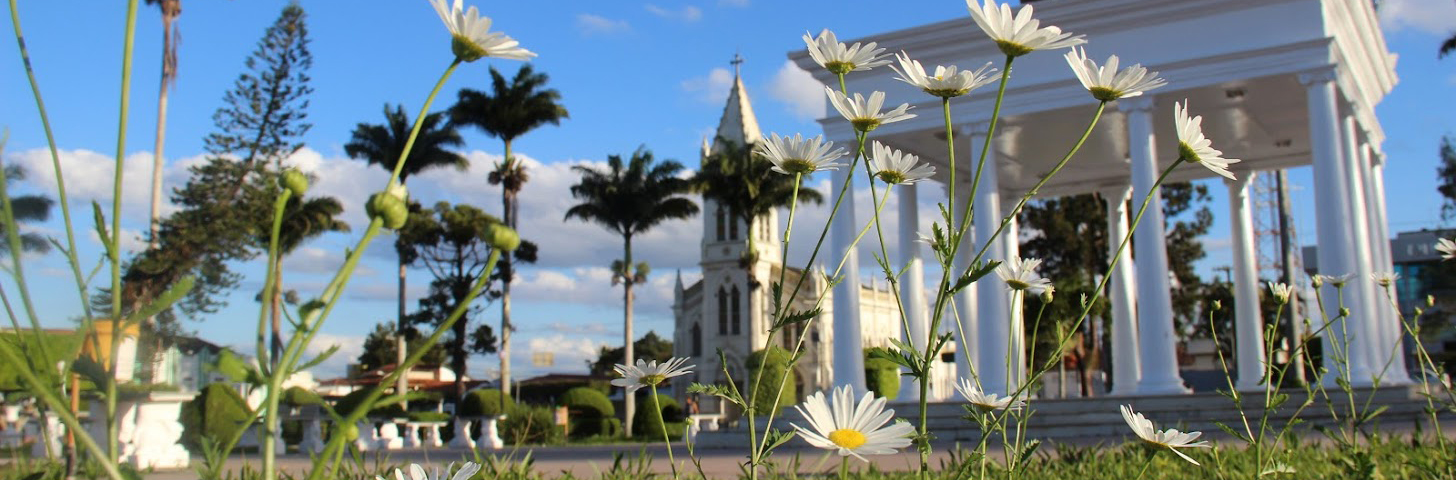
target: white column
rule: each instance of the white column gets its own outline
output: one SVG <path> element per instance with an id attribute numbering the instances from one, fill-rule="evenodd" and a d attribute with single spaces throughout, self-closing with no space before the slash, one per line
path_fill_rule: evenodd
<path id="1" fill-rule="evenodd" d="M 1135 303 L 1134 266 L 1129 249 L 1123 249 L 1110 273 L 1109 291 L 1112 314 L 1112 395 L 1132 395 L 1141 376 L 1139 358 Z M 1128 214 L 1128 202 L 1133 191 L 1130 184 L 1103 189 L 1102 194 L 1107 206 L 1109 261 L 1114 257 L 1122 240 L 1129 235 Z"/>
<path id="2" fill-rule="evenodd" d="M 1004 395 L 1009 393 L 1008 363 L 1009 343 L 1011 339 L 1009 288 L 992 275 L 981 279 L 974 284 L 977 290 L 977 349 L 979 361 L 977 369 L 984 392 Z M 1000 224 L 1002 213 L 996 156 L 993 145 L 988 154 L 975 192 L 973 209 L 975 238 L 981 243 L 990 243 L 985 260 L 1006 260 L 1005 235 L 993 237 Z M 977 124 L 972 127 L 971 136 L 972 151 L 976 151 L 988 142 L 986 124 Z M 975 248 L 968 253 L 974 255 Z"/>
<path id="3" fill-rule="evenodd" d="M 973 372 L 973 368 L 980 368 L 978 341 L 979 314 L 977 307 L 978 282 L 961 290 L 954 298 L 954 311 L 947 309 L 945 322 L 949 323 L 959 321 L 959 325 L 951 324 L 951 331 L 956 334 L 957 350 L 955 357 L 957 366 L 957 378 L 975 379 L 980 375 L 980 370 Z M 953 262 L 956 273 L 969 270 L 970 262 L 978 247 L 974 228 L 969 228 L 961 240 L 957 255 Z M 969 178 L 962 177 L 957 191 L 958 199 L 970 194 Z M 966 204 L 962 200 L 958 200 L 960 213 Z M 961 214 L 957 213 L 956 217 L 958 222 Z M 983 278 L 982 281 L 992 281 Z"/>
<path id="4" fill-rule="evenodd" d="M 1384 158 L 1375 152 L 1373 147 L 1368 146 L 1364 151 L 1364 164 L 1366 171 L 1367 202 L 1372 232 L 1378 240 L 1371 245 L 1378 262 L 1373 269 L 1378 272 L 1394 272 L 1387 215 L 1383 170 Z M 1391 383 L 1406 384 L 1411 382 L 1407 367 L 1403 346 L 1404 332 L 1399 312 L 1392 298 L 1397 294 L 1393 285 L 1388 295 L 1384 288 L 1377 287 L 1376 311 L 1380 313 L 1381 324 L 1386 341 L 1383 345 L 1395 352 L 1386 380 Z"/>
<path id="5" fill-rule="evenodd" d="M 1358 350 L 1364 354 L 1372 376 L 1380 375 L 1386 364 L 1386 340 L 1380 330 L 1380 316 L 1377 308 L 1379 297 L 1371 277 L 1375 264 L 1366 197 L 1365 177 L 1361 153 L 1360 130 L 1352 113 L 1344 116 L 1341 121 L 1344 152 L 1341 161 L 1349 194 L 1345 203 L 1349 217 L 1354 226 L 1353 235 L 1357 275 L 1347 288 L 1348 298 L 1354 300 L 1355 304 L 1348 300 L 1346 304 L 1352 309 L 1352 321 L 1348 332 L 1354 335 L 1352 351 Z M 1357 108 L 1351 105 L 1350 110 Z"/>
<path id="6" fill-rule="evenodd" d="M 849 386 L 858 394 L 865 391 L 862 332 L 860 318 L 860 275 L 857 251 L 850 248 L 858 229 L 853 199 L 854 187 L 853 177 L 855 172 L 847 167 L 832 172 L 830 195 L 837 195 L 843 185 L 849 184 L 848 198 L 840 205 L 840 211 L 833 220 L 831 244 L 834 255 L 828 258 L 845 258 L 844 269 L 838 274 L 844 279 L 833 288 L 833 385 L 838 386 Z"/>
<path id="7" fill-rule="evenodd" d="M 1344 166 L 1339 118 L 1337 113 L 1336 72 L 1332 67 L 1299 74 L 1298 79 L 1307 89 L 1307 95 L 1317 228 L 1318 248 L 1318 270 L 1324 275 L 1340 275 L 1358 273 L 1353 229 L 1360 227 L 1349 218 L 1347 172 Z M 1336 348 L 1343 350 L 1357 342 L 1347 342 L 1347 332 L 1358 335 L 1354 328 L 1357 323 L 1340 320 L 1328 329 L 1324 339 L 1325 359 L 1331 359 Z M 1349 374 L 1356 385 L 1369 385 L 1371 376 L 1365 354 L 1351 348 L 1348 357 Z M 1311 318 L 1323 317 L 1335 322 L 1338 317 L 1339 296 L 1331 285 L 1325 285 L 1319 292 L 1325 312 L 1311 312 Z M 1332 362 L 1325 365 L 1330 374 L 1323 380 L 1332 386 L 1335 375 L 1344 375 L 1342 368 Z M 1345 296 L 1361 303 L 1358 297 L 1345 292 Z M 1353 283 L 1369 280 L 1357 279 Z"/>
<path id="8" fill-rule="evenodd" d="M 1253 210 L 1250 187 L 1257 174 L 1251 171 L 1237 171 L 1235 180 L 1225 180 L 1228 191 L 1232 223 L 1235 326 L 1235 352 L 1237 379 L 1236 388 L 1243 390 L 1259 389 L 1265 367 L 1263 330 L 1264 326 L 1260 310 L 1260 294 L 1257 275 L 1256 247 L 1253 228 Z"/>
<path id="9" fill-rule="evenodd" d="M 927 335 L 929 328 L 929 317 L 926 312 L 924 270 L 922 250 L 923 244 L 918 241 L 919 224 L 917 183 L 897 186 L 899 207 L 899 261 L 891 266 L 897 268 L 905 267 L 904 274 L 899 278 L 901 302 L 908 325 L 910 339 L 907 343 L 914 345 L 917 350 L 923 352 L 926 347 Z M 912 377 L 902 377 L 900 399 L 905 401 L 918 399 L 919 385 L 912 381 Z M 929 377 L 933 383 L 936 376 Z M 903 332 L 905 328 L 898 328 Z"/>
<path id="10" fill-rule="evenodd" d="M 1142 96 L 1118 101 L 1119 109 L 1126 112 L 1129 137 L 1129 152 L 1135 203 L 1141 206 L 1141 200 L 1152 196 L 1146 210 L 1134 231 L 1134 250 L 1136 272 L 1140 358 L 1142 369 L 1137 389 L 1137 394 L 1182 394 L 1190 391 L 1183 383 L 1179 373 L 1176 351 L 1177 338 L 1174 329 L 1164 224 L 1160 192 L 1153 187 L 1161 170 L 1157 160 L 1152 122 L 1153 97 Z"/>

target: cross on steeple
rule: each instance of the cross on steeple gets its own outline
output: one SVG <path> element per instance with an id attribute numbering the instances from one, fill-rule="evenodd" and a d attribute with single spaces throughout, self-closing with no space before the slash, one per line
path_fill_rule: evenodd
<path id="1" fill-rule="evenodd" d="M 731 66 L 733 64 L 735 76 L 739 76 L 740 72 L 740 67 L 744 60 L 742 56 L 736 51 L 733 58 L 730 62 Z"/>

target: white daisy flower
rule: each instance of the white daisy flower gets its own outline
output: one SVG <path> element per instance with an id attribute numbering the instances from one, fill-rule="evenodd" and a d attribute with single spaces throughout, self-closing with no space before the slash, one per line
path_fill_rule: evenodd
<path id="1" fill-rule="evenodd" d="M 833 149 L 834 143 L 830 141 L 825 141 L 821 135 L 806 139 L 797 133 L 792 137 L 781 137 L 775 133 L 756 147 L 755 152 L 773 162 L 772 170 L 785 174 L 808 174 L 821 170 L 833 170 L 846 164 L 833 162 L 848 153 L 843 149 Z"/>
<path id="2" fill-rule="evenodd" d="M 1373 272 L 1370 274 L 1370 278 L 1383 288 L 1387 288 L 1394 284 L 1395 281 L 1401 277 L 1398 273 L 1391 272 L 1385 271 L 1387 272 Z"/>
<path id="3" fill-rule="evenodd" d="M 1205 441 L 1193 442 L 1201 436 L 1202 432 L 1181 432 L 1176 429 L 1157 430 L 1152 422 L 1139 413 L 1134 413 L 1128 405 L 1122 405 L 1120 409 L 1125 421 L 1139 438 L 1148 444 L 1157 447 L 1166 447 L 1184 459 L 1196 465 L 1200 464 L 1177 449 L 1182 448 L 1207 448 L 1211 446 Z"/>
<path id="4" fill-rule="evenodd" d="M 450 471 L 453 467 L 453 463 L 442 472 L 436 468 L 434 480 L 467 480 L 473 476 L 480 470 L 480 466 L 473 462 L 465 462 L 460 470 L 456 471 L 454 475 L 450 477 Z M 396 468 L 395 471 L 394 480 L 431 480 L 424 468 L 417 464 L 410 464 L 408 477 L 402 469 Z M 376 480 L 391 480 L 381 476 L 376 476 Z"/>
<path id="5" fill-rule="evenodd" d="M 916 155 L 906 153 L 888 147 L 875 140 L 872 145 L 872 156 L 870 160 L 870 167 L 876 177 L 888 184 L 912 184 L 929 178 L 935 173 L 935 168 L 927 163 L 919 163 Z"/>
<path id="6" fill-rule="evenodd" d="M 1034 258 L 1023 259 L 1018 257 L 1013 257 L 1002 263 L 996 267 L 996 274 L 1013 290 L 1025 290 L 1033 294 L 1038 294 L 1052 284 L 1049 280 L 1039 276 L 1035 271 L 1040 264 L 1042 260 Z"/>
<path id="7" fill-rule="evenodd" d="M 452 51 L 461 61 L 472 62 L 483 57 L 493 57 L 518 60 L 527 60 L 537 54 L 520 47 L 519 42 L 502 33 L 489 31 L 492 21 L 489 17 L 481 16 L 474 5 L 464 10 L 462 0 L 454 0 L 453 6 L 446 6 L 446 0 L 429 0 L 452 35 Z"/>
<path id="8" fill-rule="evenodd" d="M 917 115 L 906 112 L 911 106 L 907 104 L 903 104 L 892 110 L 885 112 L 879 112 L 884 102 L 885 94 L 881 91 L 874 91 L 867 100 L 860 93 L 855 93 L 853 99 L 834 89 L 826 86 L 825 91 L 835 109 L 852 124 L 857 131 L 864 132 L 869 132 L 884 124 L 910 119 Z"/>
<path id="9" fill-rule="evenodd" d="M 867 462 L 863 455 L 885 455 L 897 453 L 897 449 L 909 447 L 914 429 L 910 424 L 903 422 L 894 422 L 888 425 L 894 417 L 894 410 L 885 410 L 886 398 L 876 398 L 873 392 L 866 392 L 856 404 L 853 394 L 848 385 L 833 390 L 831 399 L 827 400 L 823 392 L 817 392 L 807 398 L 802 405 L 794 407 L 809 424 L 810 428 L 792 425 L 799 435 L 815 447 L 836 451 L 841 456 L 853 456 Z"/>
<path id="10" fill-rule="evenodd" d="M 1435 247 L 1435 249 L 1442 254 L 1442 260 L 1451 260 L 1452 258 L 1456 258 L 1456 243 L 1449 239 L 1443 238 L 1439 238 Z"/>
<path id="11" fill-rule="evenodd" d="M 974 407 L 984 413 L 999 410 L 1019 410 L 1026 405 L 1024 401 L 1017 400 L 1013 397 L 1000 397 L 996 394 L 986 394 L 971 379 L 960 378 L 955 387 L 967 400 Z"/>
<path id="12" fill-rule="evenodd" d="M 1040 22 L 1032 17 L 1033 5 L 1024 4 L 1014 16 L 1008 4 L 999 4 L 991 0 L 985 0 L 982 5 L 977 5 L 976 0 L 966 0 L 971 16 L 976 23 L 998 46 L 1003 53 L 1010 57 L 1018 57 L 1036 50 L 1046 50 L 1070 47 L 1086 43 L 1083 35 L 1072 36 L 1071 32 L 1063 32 L 1056 26 L 1040 27 Z"/>
<path id="13" fill-rule="evenodd" d="M 1123 98 L 1139 96 L 1147 91 L 1167 85 L 1165 80 L 1157 77 L 1158 72 L 1150 72 L 1139 64 L 1118 71 L 1120 59 L 1117 55 L 1110 56 L 1104 66 L 1099 66 L 1085 55 L 1085 51 L 1079 47 L 1074 47 L 1064 57 L 1081 83 L 1097 99 L 1104 102 Z"/>
<path id="14" fill-rule="evenodd" d="M 1288 303 L 1291 295 L 1292 287 L 1287 284 L 1279 282 L 1269 282 L 1269 288 L 1272 295 L 1282 304 Z"/>
<path id="15" fill-rule="evenodd" d="M 1189 117 L 1187 112 L 1186 100 L 1182 103 L 1175 103 L 1175 127 L 1177 134 L 1179 155 L 1182 160 L 1202 165 L 1217 174 L 1233 180 L 1234 176 L 1228 169 L 1229 164 L 1241 162 L 1237 159 L 1227 159 L 1222 157 L 1223 153 L 1211 147 L 1211 141 L 1206 138 L 1202 132 L 1201 127 L 1202 116 Z"/>
<path id="16" fill-rule="evenodd" d="M 951 98 L 964 95 L 975 89 L 995 81 L 993 74 L 997 71 L 989 61 L 978 70 L 958 70 L 956 66 L 936 66 L 934 77 L 928 75 L 919 61 L 910 59 L 906 53 L 902 52 L 896 56 L 901 67 L 890 66 L 900 75 L 897 79 L 912 85 L 931 95 L 944 98 Z"/>
<path id="17" fill-rule="evenodd" d="M 1319 274 L 1314 275 L 1312 279 L 1313 286 L 1316 288 L 1320 288 L 1322 284 L 1327 282 L 1336 288 L 1343 288 L 1349 280 L 1353 279 L 1356 274 L 1350 273 L 1336 276 Z"/>
<path id="18" fill-rule="evenodd" d="M 620 364 L 615 365 L 614 370 L 624 378 L 613 379 L 610 383 L 615 386 L 624 387 L 628 395 L 641 388 L 655 386 L 670 378 L 690 373 L 694 365 L 683 366 L 688 358 L 671 358 L 660 364 L 656 360 L 650 361 L 638 359 L 635 366 Z"/>
<path id="19" fill-rule="evenodd" d="M 838 42 L 836 35 L 828 29 L 824 29 L 817 38 L 811 36 L 806 32 L 803 38 L 812 59 L 832 73 L 838 75 L 853 71 L 862 71 L 891 63 L 882 53 L 886 49 L 877 47 L 876 43 L 872 42 L 862 45 L 857 42 L 847 47 L 844 43 Z"/>

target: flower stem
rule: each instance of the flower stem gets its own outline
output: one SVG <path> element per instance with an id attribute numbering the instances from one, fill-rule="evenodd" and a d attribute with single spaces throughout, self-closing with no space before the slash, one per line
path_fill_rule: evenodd
<path id="1" fill-rule="evenodd" d="M 463 61 L 457 56 L 443 73 L 437 82 L 422 106 L 408 137 L 400 156 L 397 160 L 392 172 L 388 185 L 394 185 L 398 180 L 405 162 L 409 155 L 431 105 L 437 95 L 453 72 Z M 506 160 L 509 161 L 509 155 Z"/>
<path id="2" fill-rule="evenodd" d="M 956 179 L 957 169 L 955 157 L 954 138 L 954 131 L 952 123 L 949 97 L 942 97 L 942 108 L 944 117 L 949 171 L 949 182 L 946 186 L 947 192 L 947 197 L 948 219 L 953 219 L 957 184 Z"/>
<path id="3" fill-rule="evenodd" d="M 268 299 L 272 298 L 277 287 L 275 270 L 279 267 L 279 239 L 282 220 L 288 201 L 292 195 L 292 190 L 283 187 L 275 201 L 269 237 L 268 261 L 258 324 L 257 346 L 260 369 L 271 364 L 273 368 L 267 377 L 269 381 L 265 392 L 264 407 L 265 416 L 263 428 L 262 471 L 264 480 L 274 480 L 276 476 L 276 467 L 275 434 L 277 427 L 279 398 L 278 389 L 283 379 L 289 376 L 281 358 L 271 358 L 272 351 L 265 344 L 265 332 L 267 328 L 270 303 Z"/>
<path id="4" fill-rule="evenodd" d="M 662 409 L 658 395 L 656 385 L 651 385 L 652 398 L 662 431 L 665 445 L 666 444 L 669 460 L 673 475 L 673 479 L 677 480 L 679 476 L 676 463 L 673 454 L 672 446 L 666 425 L 665 419 L 663 418 Z"/>
<path id="5" fill-rule="evenodd" d="M 131 73 L 138 0 L 128 0 L 125 19 L 122 66 L 119 99 L 118 129 L 113 182 L 110 250 L 108 254 L 110 264 L 111 288 L 110 320 L 113 324 L 110 349 L 111 354 L 107 372 L 106 387 L 107 462 L 116 463 L 119 455 L 118 426 L 116 421 L 117 383 L 115 378 L 117 355 L 125 330 L 121 319 L 122 307 L 121 273 L 120 268 L 121 210 L 126 133 L 129 109 Z"/>
<path id="6" fill-rule="evenodd" d="M 1135 476 L 1133 480 L 1140 480 L 1149 468 L 1154 459 L 1154 455 L 1148 454 L 1146 460 L 1136 476 Z"/>

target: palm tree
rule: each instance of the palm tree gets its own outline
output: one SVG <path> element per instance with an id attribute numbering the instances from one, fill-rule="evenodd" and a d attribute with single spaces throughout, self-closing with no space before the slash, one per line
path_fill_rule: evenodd
<path id="1" fill-rule="evenodd" d="M 1452 34 L 1452 36 L 1443 41 L 1438 50 L 1438 59 L 1442 58 L 1456 50 L 1456 34 Z"/>
<path id="2" fill-rule="evenodd" d="M 266 301 L 270 302 L 272 330 L 272 342 L 271 357 L 276 363 L 281 355 L 282 346 L 280 310 L 283 298 L 281 259 L 308 240 L 329 232 L 350 232 L 350 225 L 336 217 L 343 212 L 343 205 L 334 197 L 323 197 L 301 198 L 290 198 L 284 210 L 279 232 L 278 247 L 278 256 L 272 266 L 274 286 L 273 295 Z M 271 222 L 268 229 L 260 229 L 260 232 L 271 231 Z M 268 238 L 261 238 L 263 245 L 267 244 Z"/>
<path id="3" fill-rule="evenodd" d="M 795 186 L 793 177 L 771 171 L 773 165 L 769 160 L 753 153 L 754 144 L 741 145 L 731 140 L 719 137 L 717 141 L 719 149 L 705 160 L 693 181 L 705 198 L 711 199 L 727 210 L 731 217 L 751 226 L 756 218 L 778 208 L 790 206 L 793 200 Z M 797 195 L 801 201 L 821 204 L 824 197 L 817 190 L 800 188 Z M 753 263 L 755 254 L 754 235 L 749 234 L 747 238 L 749 248 L 745 250 L 745 257 L 742 261 L 745 269 Z"/>
<path id="4" fill-rule="evenodd" d="M 146 4 L 158 6 L 161 14 L 163 30 L 162 57 L 162 69 L 161 73 L 152 180 L 149 248 L 157 248 L 162 192 L 162 172 L 164 165 L 164 150 L 169 94 L 177 76 L 177 46 L 180 41 L 180 33 L 176 28 L 175 23 L 181 12 L 181 0 L 146 0 Z"/>
<path id="5" fill-rule="evenodd" d="M 514 140 L 524 134 L 548 123 L 556 125 L 569 116 L 567 110 L 559 104 L 560 94 L 554 89 L 543 89 L 549 77 L 542 73 L 535 73 L 529 64 L 522 66 L 510 83 L 493 67 L 489 70 L 493 79 L 490 93 L 467 89 L 459 90 L 457 103 L 450 109 L 451 119 L 457 124 L 476 126 L 489 135 L 501 139 L 504 144 L 504 158 L 488 176 L 489 184 L 502 186 L 503 211 L 502 219 L 507 226 L 518 230 L 518 194 L 529 178 L 523 165 L 514 158 L 511 147 Z M 510 391 L 510 355 L 511 313 L 510 284 L 513 277 L 512 257 L 509 252 L 500 257 L 502 323 L 500 335 L 500 380 L 503 391 Z"/>
<path id="6" fill-rule="evenodd" d="M 404 150 L 412 126 L 402 105 L 391 109 L 387 103 L 384 107 L 385 125 L 361 123 L 353 130 L 350 141 L 343 147 L 350 157 L 363 159 L 388 171 L 392 171 Z M 399 176 L 401 185 L 413 175 L 426 170 L 449 166 L 462 171 L 469 167 L 469 159 L 449 149 L 463 146 L 464 142 L 453 124 L 444 121 L 444 112 L 427 114 Z M 406 308 L 406 288 L 407 266 L 413 263 L 413 257 L 407 255 L 408 246 L 403 244 L 401 236 L 397 236 L 395 248 L 399 256 L 398 275 L 398 298 L 396 352 L 396 365 L 403 365 L 406 355 L 406 339 L 404 334 L 408 331 Z M 406 392 L 407 380 L 404 375 L 400 375 L 396 384 L 396 392 Z"/>
<path id="7" fill-rule="evenodd" d="M 583 201 L 567 210 L 565 217 L 596 223 L 620 235 L 624 242 L 624 258 L 613 263 L 613 283 L 621 282 L 624 288 L 624 362 L 629 365 L 634 363 L 633 341 L 633 286 L 646 281 L 648 269 L 645 262 L 638 264 L 633 274 L 632 238 L 667 220 L 688 218 L 698 213 L 699 207 L 689 199 L 678 195 L 691 192 L 692 182 L 677 175 L 684 167 L 675 161 L 667 160 L 654 164 L 651 152 L 639 147 L 625 167 L 619 155 L 609 155 L 607 169 L 599 170 L 582 164 L 572 168 L 583 176 L 579 183 L 571 187 L 573 197 Z M 626 424 L 631 426 L 635 403 L 633 395 L 626 395 L 625 403 Z"/>
<path id="8" fill-rule="evenodd" d="M 45 222 L 49 217 L 50 209 L 54 202 L 51 198 L 40 195 L 24 195 L 10 197 L 15 223 Z M 47 253 L 51 246 L 46 236 L 35 232 L 21 232 L 19 236 L 23 252 L 36 253 Z M 26 172 L 18 165 L 5 166 L 5 178 L 7 184 L 24 179 Z M 8 235 L 5 224 L 0 221 L 0 239 Z M 10 248 L 0 248 L 0 256 L 10 256 Z"/>

